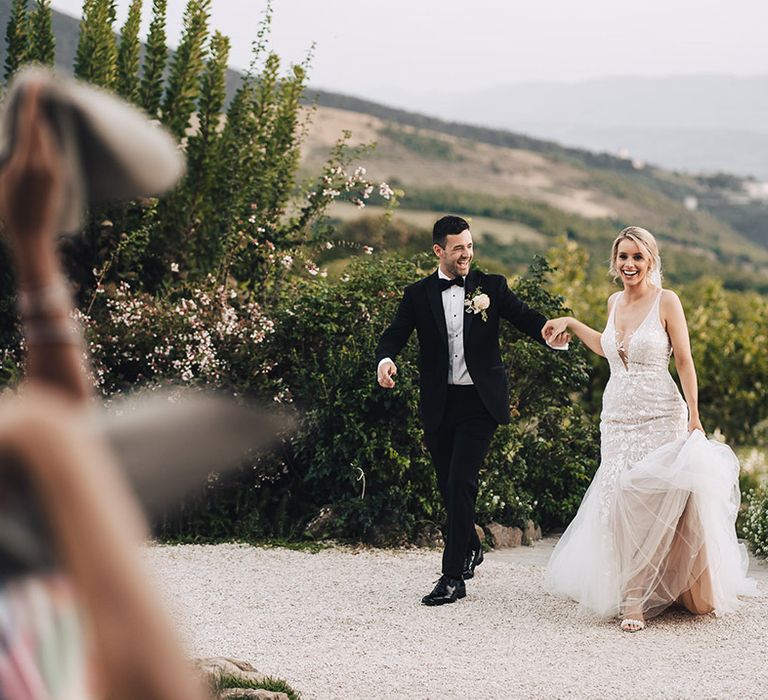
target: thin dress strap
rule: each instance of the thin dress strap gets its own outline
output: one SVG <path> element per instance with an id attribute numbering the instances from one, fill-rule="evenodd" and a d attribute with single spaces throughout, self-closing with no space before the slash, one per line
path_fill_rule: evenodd
<path id="1" fill-rule="evenodd" d="M 617 306 L 619 301 L 622 297 L 624 293 L 623 289 L 622 291 L 619 291 L 613 304 L 609 316 L 609 321 L 615 329 L 615 318 Z"/>
<path id="2" fill-rule="evenodd" d="M 664 328 L 660 315 L 660 303 L 664 290 L 660 288 L 656 296 L 651 312 L 662 328 Z"/>

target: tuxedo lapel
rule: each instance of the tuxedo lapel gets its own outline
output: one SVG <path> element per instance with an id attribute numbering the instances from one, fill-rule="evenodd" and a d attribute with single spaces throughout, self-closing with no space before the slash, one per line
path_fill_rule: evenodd
<path id="1" fill-rule="evenodd" d="M 440 334 L 447 347 L 448 342 L 445 315 L 442 302 L 442 294 L 439 287 L 437 271 L 427 278 L 426 288 L 429 305 L 435 318 Z"/>
<path id="2" fill-rule="evenodd" d="M 464 315 L 463 328 L 463 336 L 465 352 L 465 357 L 466 355 L 467 341 L 469 333 L 475 314 L 473 313 L 467 313 L 465 309 Z M 466 278 L 465 287 L 465 299 L 470 297 L 476 286 L 476 277 L 474 271 L 470 271 Z"/>

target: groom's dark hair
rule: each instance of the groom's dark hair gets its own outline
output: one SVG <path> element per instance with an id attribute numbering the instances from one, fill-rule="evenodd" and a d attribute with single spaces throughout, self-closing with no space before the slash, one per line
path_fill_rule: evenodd
<path id="1" fill-rule="evenodd" d="M 464 219 L 457 216 L 444 216 L 435 223 L 433 229 L 433 244 L 438 244 L 441 248 L 445 248 L 447 235 L 455 235 L 469 229 L 469 223 Z"/>

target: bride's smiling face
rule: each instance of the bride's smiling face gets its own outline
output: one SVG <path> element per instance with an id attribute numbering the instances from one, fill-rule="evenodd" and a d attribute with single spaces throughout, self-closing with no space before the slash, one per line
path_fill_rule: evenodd
<path id="1" fill-rule="evenodd" d="M 619 243 L 614 264 L 625 287 L 636 287 L 645 284 L 651 268 L 651 258 L 647 251 L 631 239 L 624 239 Z"/>

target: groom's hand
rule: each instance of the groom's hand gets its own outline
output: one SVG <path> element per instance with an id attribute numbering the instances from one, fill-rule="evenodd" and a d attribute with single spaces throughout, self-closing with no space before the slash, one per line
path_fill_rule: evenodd
<path id="1" fill-rule="evenodd" d="M 382 361 L 377 370 L 378 382 L 383 388 L 393 388 L 395 385 L 393 378 L 397 371 L 395 364 L 391 361 Z"/>

